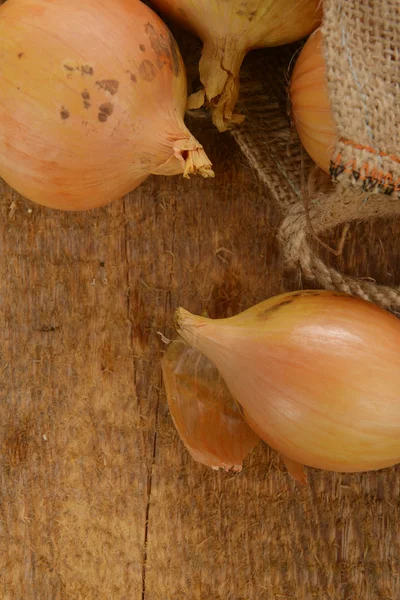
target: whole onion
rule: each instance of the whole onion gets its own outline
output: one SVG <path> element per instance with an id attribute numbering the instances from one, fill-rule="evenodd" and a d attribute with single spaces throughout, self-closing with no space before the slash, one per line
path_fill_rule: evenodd
<path id="1" fill-rule="evenodd" d="M 320 28 L 308 38 L 308 39 L 301 51 L 296 62 L 291 79 L 290 92 L 293 120 L 302 143 L 307 152 L 319 167 L 328 173 L 334 145 L 337 138 L 337 133 L 330 102 L 326 77 L 326 65 L 323 50 L 323 38 Z"/>
<path id="2" fill-rule="evenodd" d="M 183 120 L 187 97 L 185 72 L 177 46 L 168 29 L 153 11 L 138 0 L 8 0 L 0 9 L 0 176 L 19 192 L 35 202 L 60 209 L 81 210 L 93 208 L 119 198 L 140 184 L 151 174 L 166 175 L 200 173 L 204 176 L 213 176 L 211 165 L 202 148 L 185 126 Z"/>
<path id="3" fill-rule="evenodd" d="M 176 319 L 179 333 L 184 341 L 204 353 L 219 370 L 232 396 L 241 404 L 245 418 L 259 436 L 286 457 L 296 463 L 333 471 L 352 472 L 380 469 L 400 462 L 400 321 L 394 316 L 369 302 L 336 292 L 306 290 L 279 295 L 269 299 L 233 317 L 222 319 L 211 319 L 193 315 L 182 309 L 177 310 Z"/>
<path id="4" fill-rule="evenodd" d="M 223 131 L 242 121 L 243 117 L 234 112 L 239 93 L 239 72 L 245 55 L 252 49 L 285 44 L 300 39 L 314 30 L 321 22 L 322 10 L 320 0 L 151 0 L 155 6 L 198 36 L 203 42 L 203 51 L 199 67 L 201 81 L 205 89 L 189 98 L 189 108 L 198 108 L 205 102 L 212 112 L 213 120 L 219 130 Z"/>

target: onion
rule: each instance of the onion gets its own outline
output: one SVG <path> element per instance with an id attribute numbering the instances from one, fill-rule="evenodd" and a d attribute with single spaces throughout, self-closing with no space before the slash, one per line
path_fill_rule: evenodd
<path id="1" fill-rule="evenodd" d="M 187 97 L 185 72 L 180 54 L 170 32 L 154 12 L 138 0 L 79 0 L 8 0 L 0 9 L 0 176 L 19 192 L 31 200 L 52 207 L 70 210 L 85 210 L 102 205 L 119 198 L 143 182 L 150 173 L 164 175 L 200 173 L 204 176 L 213 176 L 211 165 L 202 148 L 183 123 Z"/>
<path id="2" fill-rule="evenodd" d="M 217 320 L 192 315 L 183 309 L 177 311 L 176 319 L 179 333 L 184 340 L 204 353 L 218 368 L 231 393 L 243 408 L 245 418 L 260 437 L 281 453 L 298 463 L 333 471 L 352 472 L 374 470 L 400 463 L 400 321 L 394 316 L 373 304 L 344 294 L 326 291 L 305 291 L 280 295 L 259 304 L 234 317 Z"/>
<path id="3" fill-rule="evenodd" d="M 175 426 L 183 442 L 194 460 L 214 469 L 222 468 L 226 470 L 241 471 L 243 460 L 260 440 L 243 418 L 237 404 L 235 403 L 218 371 L 212 363 L 196 349 L 189 347 L 179 340 L 170 344 L 162 360 L 162 368 L 168 403 Z"/>
<path id="4" fill-rule="evenodd" d="M 320 24 L 322 11 L 319 0 L 152 0 L 153 4 L 166 14 L 200 37 L 203 42 L 203 51 L 200 63 L 200 78 L 205 90 L 189 98 L 188 108 L 199 108 L 205 100 L 212 112 L 214 124 L 222 131 L 243 120 L 243 116 L 234 113 L 239 91 L 239 72 L 246 53 L 255 48 L 282 45 L 299 39 L 313 31 Z"/>
<path id="5" fill-rule="evenodd" d="M 323 53 L 323 38 L 321 32 L 318 28 L 309 38 L 299 55 L 294 68 L 291 80 L 290 91 L 293 120 L 302 143 L 307 152 L 319 167 L 328 173 L 334 145 L 337 139 L 336 128 L 332 114 L 326 78 L 326 65 Z"/>

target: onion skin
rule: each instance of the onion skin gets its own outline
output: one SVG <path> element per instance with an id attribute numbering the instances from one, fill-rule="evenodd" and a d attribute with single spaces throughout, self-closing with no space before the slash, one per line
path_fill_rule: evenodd
<path id="1" fill-rule="evenodd" d="M 201 81 L 204 87 L 204 94 L 197 93 L 189 101 L 188 108 L 199 108 L 205 100 L 212 113 L 214 123 L 220 131 L 224 131 L 243 121 L 243 116 L 233 113 L 239 94 L 239 72 L 245 55 L 252 49 L 286 44 L 302 38 L 315 29 L 321 23 L 322 11 L 320 0 L 232 0 L 228 1 L 214 0 L 152 0 L 153 4 L 163 12 L 199 37 L 203 42 L 203 52 L 199 67 Z"/>
<path id="2" fill-rule="evenodd" d="M 323 39 L 321 30 L 317 29 L 309 38 L 299 55 L 294 68 L 291 80 L 290 90 L 292 117 L 302 144 L 310 156 L 321 169 L 329 174 L 330 163 L 334 145 L 337 139 L 337 134 L 331 108 L 326 77 L 326 65 L 323 53 Z"/>
<path id="3" fill-rule="evenodd" d="M 232 394 L 243 407 L 246 420 L 261 438 L 282 454 L 298 463 L 326 470 L 346 472 L 370 471 L 400 463 L 400 321 L 391 314 L 371 303 L 340 293 L 325 291 L 306 291 L 285 294 L 269 299 L 234 317 L 216 320 L 195 316 L 180 308 L 176 315 L 177 328 L 182 339 L 205 354 L 218 368 Z"/>
<path id="4" fill-rule="evenodd" d="M 239 409 L 229 392 L 222 378 L 213 364 L 197 350 L 186 345 L 179 340 L 170 344 L 162 360 L 163 377 L 166 390 L 168 403 L 175 426 L 183 442 L 194 460 L 216 470 L 221 468 L 241 472 L 243 459 L 249 454 L 260 440 L 243 418 Z"/>
<path id="5" fill-rule="evenodd" d="M 0 9 L 0 175 L 21 194 L 38 203 L 66 210 L 85 210 L 103 205 L 121 197 L 136 187 L 152 173 L 169 175 L 196 172 L 213 177 L 211 166 L 201 146 L 188 131 L 183 122 L 187 96 L 185 71 L 180 54 L 169 30 L 153 11 L 138 0 L 42 0 L 8 0 Z"/>
<path id="6" fill-rule="evenodd" d="M 281 454 L 281 458 L 285 465 L 290 476 L 301 484 L 303 485 L 307 485 L 307 477 L 304 469 L 304 465 L 300 463 Z"/>

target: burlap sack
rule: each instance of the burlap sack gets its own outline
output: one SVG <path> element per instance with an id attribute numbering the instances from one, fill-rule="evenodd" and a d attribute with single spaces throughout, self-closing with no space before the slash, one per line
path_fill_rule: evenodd
<path id="1" fill-rule="evenodd" d="M 332 156 L 331 171 L 335 180 L 358 187 L 369 193 L 380 193 L 400 199 L 400 150 L 398 129 L 400 118 L 400 4 L 398 0 L 325 0 L 323 28 L 328 84 L 332 109 L 337 127 L 338 139 Z"/>
<path id="2" fill-rule="evenodd" d="M 375 302 L 394 311 L 400 308 L 400 286 L 392 287 L 382 286 L 371 281 L 354 279 L 326 265 L 318 255 L 319 247 L 310 241 L 336 226 L 354 221 L 379 217 L 397 217 L 400 212 L 400 143 L 398 125 L 400 119 L 400 0 L 323 0 L 324 13 L 323 28 L 328 85 L 338 137 L 332 154 L 331 179 L 315 167 L 304 151 L 291 124 L 287 95 L 291 68 L 300 49 L 299 45 L 258 52 L 244 66 L 241 105 L 247 119 L 233 134 L 241 149 L 279 204 L 285 216 L 279 233 L 290 266 L 300 266 L 308 279 L 325 288 L 341 290 Z"/>

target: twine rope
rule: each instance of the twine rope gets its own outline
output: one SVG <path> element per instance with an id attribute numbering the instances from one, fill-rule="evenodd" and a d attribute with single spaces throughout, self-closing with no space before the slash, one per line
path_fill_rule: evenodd
<path id="1" fill-rule="evenodd" d="M 284 216 L 278 236 L 283 247 L 287 265 L 293 267 L 299 266 L 307 279 L 316 283 L 326 289 L 341 291 L 374 303 L 397 314 L 400 314 L 400 286 L 392 286 L 382 285 L 369 280 L 351 277 L 328 265 L 319 257 L 317 251 L 312 248 L 310 241 L 313 233 L 319 233 L 340 223 L 332 219 L 333 223 L 325 222 L 322 227 L 315 226 L 315 210 L 308 208 L 309 204 L 304 195 L 292 181 L 288 175 L 286 180 L 295 198 L 294 202 L 279 202 Z M 284 166 L 279 164 L 279 160 L 271 153 L 267 162 L 265 158 L 265 153 L 259 146 L 259 130 L 250 126 L 245 127 L 235 129 L 232 133 L 247 161 L 267 187 L 271 189 L 271 157 L 285 177 Z M 308 187 L 315 185 L 315 172 L 310 172 Z M 264 106 L 264 111 L 268 98 L 263 103 L 259 101 L 254 106 Z M 264 127 L 268 127 L 268 123 L 264 123 Z"/>

